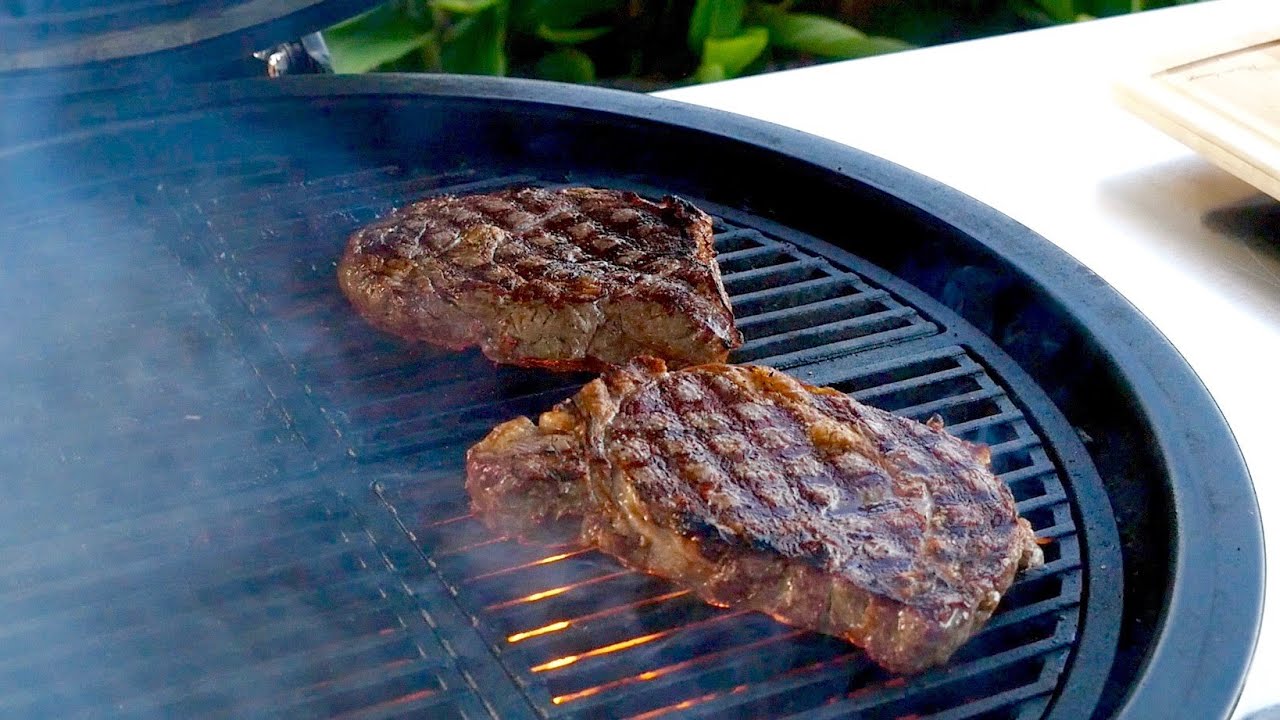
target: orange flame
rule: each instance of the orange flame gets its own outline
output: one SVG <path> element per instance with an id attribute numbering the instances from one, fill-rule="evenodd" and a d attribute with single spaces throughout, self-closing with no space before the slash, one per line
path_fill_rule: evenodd
<path id="1" fill-rule="evenodd" d="M 445 557 L 460 554 L 484 547 L 501 543 L 507 541 L 507 537 L 500 537 L 492 538 L 451 549 L 433 553 L 433 557 Z"/>
<path id="2" fill-rule="evenodd" d="M 479 580 L 502 575 L 521 570 L 557 562 L 572 557 L 584 554 L 591 551 L 590 549 L 579 549 L 573 551 L 551 555 L 534 561 L 493 571 L 471 577 L 465 582 L 473 582 Z"/>
<path id="3" fill-rule="evenodd" d="M 534 602 L 559 595 L 572 590 L 613 579 L 630 574 L 628 571 L 620 571 L 534 593 L 518 598 L 489 605 L 484 609 L 491 611 L 504 609 L 517 605 Z"/>
<path id="4" fill-rule="evenodd" d="M 528 638 L 559 631 L 570 627 L 570 622 L 566 621 L 561 621 L 530 630 L 521 632 L 508 636 L 507 641 L 510 643 L 516 643 Z"/>
<path id="5" fill-rule="evenodd" d="M 663 707 L 630 717 L 628 720 L 647 720 L 671 713 L 687 709 L 725 695 L 736 694 L 743 692 L 749 686 L 745 685 L 739 685 L 726 693 L 711 693 L 682 701 L 673 705 Z"/>
<path id="6" fill-rule="evenodd" d="M 563 620 L 528 631 L 517 633 L 508 637 L 508 642 L 513 643 L 518 642 L 527 638 L 558 631 L 570 627 L 572 622 L 584 622 L 628 611 L 646 605 L 660 602 L 687 594 L 690 591 L 677 591 L 645 599 L 635 602 L 580 616 L 571 621 Z"/>
<path id="7" fill-rule="evenodd" d="M 697 665 L 707 664 L 725 656 L 758 649 L 764 646 L 796 637 L 804 633 L 797 630 L 701 656 L 602 684 L 569 694 L 553 697 L 552 702 L 557 705 L 570 702 L 594 695 L 606 689 L 612 689 L 641 682 L 650 681 L 673 673 L 680 672 Z"/>
<path id="8" fill-rule="evenodd" d="M 437 527 L 461 521 L 474 517 L 472 513 L 456 516 L 444 519 L 434 522 L 426 524 L 425 527 Z"/>
<path id="9" fill-rule="evenodd" d="M 718 615 L 704 620 L 679 627 L 629 639 L 574 655 L 563 657 L 531 668 L 531 672 L 541 672 L 566 666 L 575 663 L 580 660 L 617 652 L 626 649 L 651 642 L 679 631 L 709 624 L 745 614 L 745 610 Z M 622 606 L 596 615 L 615 612 L 626 608 Z M 660 598 L 652 598 L 648 601 L 654 601 Z"/>
<path id="10" fill-rule="evenodd" d="M 673 630 L 668 630 L 632 638 L 609 645 L 594 649 L 578 655 L 572 655 L 560 658 L 531 668 L 531 672 L 542 672 L 567 666 L 577 662 L 582 659 L 613 653 L 653 641 L 672 634 Z"/>

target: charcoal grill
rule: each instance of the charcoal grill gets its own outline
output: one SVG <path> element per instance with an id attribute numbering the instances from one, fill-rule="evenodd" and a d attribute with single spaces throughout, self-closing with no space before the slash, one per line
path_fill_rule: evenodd
<path id="1" fill-rule="evenodd" d="M 1240 689 L 1261 609 L 1261 534 L 1247 471 L 1214 403 L 1171 347 L 1114 291 L 1040 238 L 972 200 L 877 158 L 763 123 L 637 95 L 525 81 L 381 76 L 289 78 L 141 89 L 24 106 L 24 124 L 0 153 L 0 303 L 8 312 L 0 355 L 0 465 L 9 493 L 0 516 L 0 714 L 27 717 L 846 717 L 1037 718 L 1226 716 Z M 493 366 L 476 352 L 449 353 L 379 335 L 358 319 L 337 291 L 334 263 L 350 231 L 422 195 L 528 185 L 588 184 L 687 197 L 714 214 L 720 266 L 747 342 L 734 359 L 767 364 L 920 420 L 939 412 L 955 434 L 992 445 L 995 468 L 1044 542 L 1047 564 L 1019 579 L 991 623 L 946 666 L 907 679 L 884 674 L 846 643 L 782 626 L 762 615 L 710 607 L 664 581 L 626 571 L 608 557 L 582 548 L 526 545 L 489 533 L 469 515 L 461 480 L 463 451 L 498 421 L 547 409 L 590 377 Z"/>

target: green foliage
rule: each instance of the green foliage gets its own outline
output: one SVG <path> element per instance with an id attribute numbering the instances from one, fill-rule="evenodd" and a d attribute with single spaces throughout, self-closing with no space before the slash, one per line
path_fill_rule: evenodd
<path id="1" fill-rule="evenodd" d="M 391 5 L 387 4 L 328 29 L 324 35 L 331 50 L 335 71 L 342 73 L 363 73 L 379 68 L 421 48 L 431 40 L 430 32 Z"/>
<path id="2" fill-rule="evenodd" d="M 529 76 L 565 82 L 600 83 L 651 90 L 688 82 L 706 82 L 814 62 L 861 57 L 939 43 L 1196 1 L 1192 0 L 864 0 L 858 4 L 830 0 L 388 0 L 382 6 L 325 30 L 336 70 L 346 73 L 392 70 Z"/>
<path id="3" fill-rule="evenodd" d="M 507 9 L 505 2 L 474 2 L 466 3 L 450 0 L 448 4 L 475 6 L 475 10 L 464 15 L 444 33 L 445 42 L 441 44 L 439 53 L 441 67 L 445 72 L 468 74 L 505 75 L 507 70 L 507 56 L 505 52 Z"/>
<path id="4" fill-rule="evenodd" d="M 814 14 L 787 12 L 778 7 L 766 5 L 759 5 L 754 8 L 753 17 L 769 30 L 774 46 L 822 58 L 848 59 L 908 49 L 911 45 L 900 40 L 884 37 L 872 37 L 848 25 L 826 17 Z"/>
<path id="5" fill-rule="evenodd" d="M 710 39 L 722 39 L 736 35 L 742 25 L 746 10 L 746 0 L 696 0 L 693 8 L 688 27 L 688 39 L 689 47 L 694 50 L 705 49 L 705 40 Z"/>
<path id="6" fill-rule="evenodd" d="M 749 27 L 728 37 L 709 36 L 704 39 L 702 45 L 702 61 L 695 73 L 695 78 L 702 82 L 708 82 L 737 76 L 762 55 L 769 44 L 769 31 L 762 27 Z"/>
<path id="7" fill-rule="evenodd" d="M 562 48 L 543 55 L 537 63 L 537 74 L 544 79 L 566 82 L 587 83 L 593 82 L 596 78 L 594 62 L 588 55 L 574 48 Z"/>

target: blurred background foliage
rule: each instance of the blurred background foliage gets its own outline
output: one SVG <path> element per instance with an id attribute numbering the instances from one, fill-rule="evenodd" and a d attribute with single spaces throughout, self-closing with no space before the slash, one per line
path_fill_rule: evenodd
<path id="1" fill-rule="evenodd" d="M 778 2 L 741 0 L 390 0 L 375 9 L 324 31 L 338 72 L 402 71 L 508 75 L 604 85 L 646 91 L 834 60 L 853 58 L 1196 1 L 1190 0 L 797 0 Z"/>

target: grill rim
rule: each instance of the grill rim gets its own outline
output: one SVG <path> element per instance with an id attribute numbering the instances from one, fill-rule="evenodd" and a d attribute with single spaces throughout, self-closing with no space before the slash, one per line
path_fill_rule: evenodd
<path id="1" fill-rule="evenodd" d="M 43 13 L 17 18 L 17 22 L 6 23 L 0 17 L 0 37 L 34 45 L 19 51 L 16 58 L 0 58 L 0 98 L 19 100 L 26 98 L 51 99 L 58 96 L 176 80 L 180 82 L 198 82 L 217 72 L 226 78 L 243 55 L 317 31 L 370 10 L 378 4 L 373 0 L 296 0 L 285 9 L 255 0 L 228 0 L 212 17 L 201 12 L 199 1 L 190 0 L 184 4 L 190 13 L 177 17 L 164 17 L 169 6 L 154 3 L 137 9 L 148 16 L 130 28 L 95 28 L 87 31 L 76 28 L 76 20 Z M 86 19 L 102 18 L 114 12 L 108 5 L 86 12 Z M 111 46 L 96 57 L 84 47 Z M 49 29 L 55 40 L 49 42 L 42 32 Z"/>
<path id="2" fill-rule="evenodd" d="M 448 76 L 383 76 L 369 77 L 295 77 L 274 81 L 237 81 L 130 95 L 128 102 L 108 101 L 60 108 L 62 137 L 31 141 L 0 150 L 0 159 L 69 139 L 102 122 L 143 120 L 149 115 L 171 116 L 213 106 L 251 105 L 269 100 L 367 96 L 389 99 L 428 96 L 544 107 L 565 112 L 592 112 L 624 122 L 657 123 L 748 146 L 860 184 L 918 214 L 930 216 L 980 252 L 997 258 L 1023 286 L 1042 298 L 1100 353 L 1136 408 L 1164 467 L 1177 526 L 1173 528 L 1170 589 L 1154 644 L 1117 714 L 1123 717 L 1163 717 L 1163 708 L 1176 707 L 1202 717 L 1226 717 L 1238 699 L 1261 621 L 1264 569 L 1261 523 L 1249 473 L 1231 431 L 1211 395 L 1181 354 L 1136 308 L 1085 266 L 1018 222 L 948 186 L 863 151 L 765 122 L 673 101 L 617 91 L 526 80 Z M 1209 684 L 1186 682 L 1207 673 L 1234 680 Z M 1213 485 L 1196 484 L 1196 478 L 1215 478 Z M 1189 419 L 1181 409 L 1189 406 L 1198 412 Z M 1206 582 L 1205 566 L 1214 568 Z"/>

